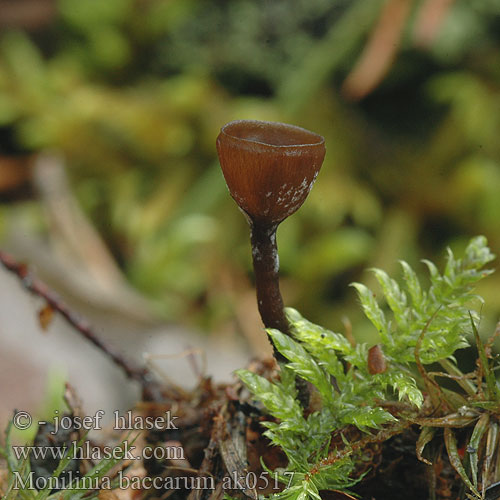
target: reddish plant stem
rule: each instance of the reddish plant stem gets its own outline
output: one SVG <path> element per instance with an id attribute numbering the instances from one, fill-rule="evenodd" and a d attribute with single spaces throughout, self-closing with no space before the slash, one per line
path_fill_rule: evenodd
<path id="1" fill-rule="evenodd" d="M 69 324 L 104 353 L 117 365 L 124 371 L 127 377 L 140 383 L 143 390 L 143 399 L 153 401 L 159 401 L 163 398 L 159 383 L 147 367 L 138 365 L 132 360 L 128 358 L 108 344 L 103 341 L 94 331 L 88 322 L 83 318 L 71 311 L 65 303 L 42 282 L 35 277 L 25 264 L 18 263 L 13 257 L 0 250 L 0 262 L 6 270 L 12 273 L 19 278 L 25 289 L 34 295 L 40 297 L 46 301 L 54 311 L 58 312 L 66 321 Z"/>

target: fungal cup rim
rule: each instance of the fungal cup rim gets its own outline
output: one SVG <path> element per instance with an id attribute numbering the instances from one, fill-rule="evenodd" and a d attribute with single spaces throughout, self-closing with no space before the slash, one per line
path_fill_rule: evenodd
<path id="1" fill-rule="evenodd" d="M 273 149 L 280 150 L 303 148 L 312 148 L 325 145 L 325 141 L 324 137 L 299 126 L 287 124 L 279 122 L 255 120 L 235 120 L 225 124 L 221 129 L 220 136 L 225 136 L 235 141 L 250 145 L 258 145 Z M 271 132 L 285 140 L 287 131 L 297 137 L 301 134 L 304 138 L 317 139 L 315 142 L 310 142 L 286 141 L 292 144 L 277 144 L 272 141 L 266 142 L 265 137 L 266 128 L 271 136 Z M 240 125 L 246 125 L 253 126 L 255 130 L 262 132 L 262 137 L 257 138 L 253 137 L 246 137 L 230 132 Z"/>

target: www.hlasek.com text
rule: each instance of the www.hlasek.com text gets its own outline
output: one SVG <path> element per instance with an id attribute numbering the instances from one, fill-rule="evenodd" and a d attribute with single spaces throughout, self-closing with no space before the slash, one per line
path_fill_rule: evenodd
<path id="1" fill-rule="evenodd" d="M 179 445 L 159 446 L 146 446 L 140 449 L 126 441 L 116 446 L 96 446 L 87 441 L 79 446 L 77 441 L 73 441 L 69 445 L 59 446 L 12 446 L 13 453 L 17 460 L 25 460 L 31 458 L 38 460 L 44 460 L 48 459 L 61 460 L 67 456 L 75 460 L 88 460 L 97 461 L 113 459 L 118 460 L 139 460 L 143 459 L 170 460 L 180 460 L 185 459 L 183 447 Z"/>

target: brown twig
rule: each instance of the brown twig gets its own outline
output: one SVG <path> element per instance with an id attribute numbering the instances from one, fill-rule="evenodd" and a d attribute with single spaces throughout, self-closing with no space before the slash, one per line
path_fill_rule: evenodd
<path id="1" fill-rule="evenodd" d="M 143 399 L 148 400 L 159 401 L 163 399 L 160 385 L 153 373 L 146 367 L 138 364 L 124 355 L 102 340 L 85 319 L 75 313 L 53 292 L 42 282 L 38 280 L 25 264 L 19 263 L 7 253 L 0 251 L 0 262 L 6 270 L 17 276 L 26 290 L 35 295 L 42 298 L 52 309 L 58 313 L 74 328 L 82 335 L 104 353 L 117 365 L 124 371 L 127 377 L 140 383 L 143 391 Z"/>

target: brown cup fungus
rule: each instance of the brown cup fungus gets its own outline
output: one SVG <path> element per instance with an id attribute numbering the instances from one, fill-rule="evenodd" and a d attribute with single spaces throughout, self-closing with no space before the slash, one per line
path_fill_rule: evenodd
<path id="1" fill-rule="evenodd" d="M 232 121 L 223 126 L 217 140 L 217 149 L 223 173 L 231 195 L 246 216 L 251 229 L 252 256 L 256 283 L 258 308 L 265 327 L 277 329 L 284 333 L 289 333 L 289 325 L 284 313 L 283 302 L 279 287 L 279 263 L 276 240 L 276 231 L 279 223 L 299 209 L 305 200 L 318 174 L 324 158 L 325 150 L 324 137 L 299 127 L 282 123 L 248 120 Z"/>

